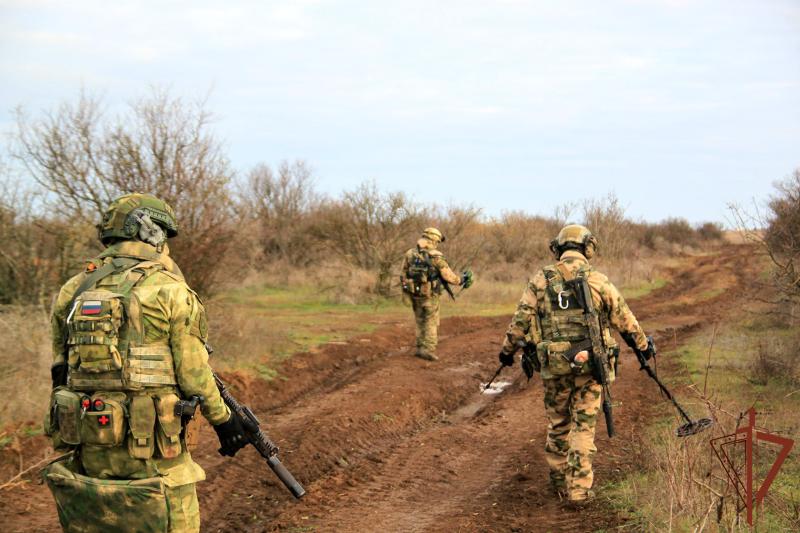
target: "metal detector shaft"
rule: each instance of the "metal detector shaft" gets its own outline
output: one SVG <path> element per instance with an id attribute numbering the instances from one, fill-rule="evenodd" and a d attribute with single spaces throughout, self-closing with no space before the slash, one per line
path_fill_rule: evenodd
<path id="1" fill-rule="evenodd" d="M 484 391 L 488 390 L 488 389 L 496 378 L 497 378 L 505 366 L 505 365 L 501 364 L 501 365 L 494 374 L 490 380 L 486 385 L 484 388 Z"/>
<path id="2" fill-rule="evenodd" d="M 673 396 L 663 383 L 660 380 L 646 361 L 640 359 L 641 370 L 645 370 L 650 377 L 657 383 L 661 390 L 672 402 L 683 418 L 690 424 L 693 422 L 684 410 L 677 402 Z"/>

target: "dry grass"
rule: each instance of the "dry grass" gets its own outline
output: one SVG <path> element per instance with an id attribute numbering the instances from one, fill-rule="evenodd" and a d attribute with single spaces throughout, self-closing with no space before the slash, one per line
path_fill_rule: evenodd
<path id="1" fill-rule="evenodd" d="M 0 398 L 5 399 L 0 404 L 0 432 L 9 425 L 17 425 L 22 422 L 32 422 L 38 424 L 45 414 L 49 400 L 51 356 L 49 334 L 50 330 L 47 313 L 39 307 L 14 307 L 0 308 L 0 344 L 3 348 L 0 352 Z"/>

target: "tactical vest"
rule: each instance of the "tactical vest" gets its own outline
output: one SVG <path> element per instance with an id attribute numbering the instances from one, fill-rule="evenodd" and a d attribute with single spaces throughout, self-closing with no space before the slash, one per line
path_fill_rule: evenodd
<path id="1" fill-rule="evenodd" d="M 591 343 L 589 329 L 585 312 L 577 298 L 572 279 L 568 280 L 556 264 L 543 268 L 547 285 L 539 306 L 539 318 L 542 340 L 536 346 L 543 367 L 554 376 L 570 374 L 586 374 L 592 371 L 590 362 L 575 367 L 574 360 L 575 353 L 581 350 L 591 350 Z M 605 313 L 598 309 L 598 318 L 605 347 L 611 354 L 615 345 Z M 587 265 L 576 272 L 575 277 L 587 276 L 592 268 Z"/>
<path id="2" fill-rule="evenodd" d="M 430 296 L 432 293 L 437 294 L 441 293 L 441 284 L 438 271 L 433 264 L 429 253 L 425 250 L 418 248 L 414 250 L 405 274 L 406 279 L 409 283 L 409 291 L 412 296 Z"/>
<path id="3" fill-rule="evenodd" d="M 136 289 L 137 285 L 156 272 L 168 273 L 159 262 L 142 261 L 120 273 L 111 275 L 99 281 L 96 286 L 76 296 L 66 321 L 68 336 L 66 344 L 69 369 L 68 386 L 75 391 L 136 391 L 148 387 L 176 386 L 172 355 L 169 344 L 146 344 L 141 314 L 141 306 Z"/>
<path id="4" fill-rule="evenodd" d="M 138 285 L 158 271 L 182 282 L 180 277 L 168 272 L 161 263 L 138 259 L 116 258 L 100 268 L 106 271 L 92 284 L 91 273 L 77 291 L 66 318 L 67 337 L 65 347 L 68 369 L 67 386 L 54 389 L 51 400 L 50 420 L 46 425 L 56 447 L 86 445 L 109 447 L 126 445 L 131 457 L 140 459 L 177 457 L 182 451 L 182 419 L 175 415 L 175 404 L 180 400 L 174 368 L 173 356 L 167 339 L 156 343 L 146 343 L 141 301 L 145 290 Z"/>

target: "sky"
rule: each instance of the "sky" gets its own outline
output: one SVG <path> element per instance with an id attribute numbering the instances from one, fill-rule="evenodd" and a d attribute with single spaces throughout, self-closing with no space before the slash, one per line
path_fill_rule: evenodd
<path id="1" fill-rule="evenodd" d="M 334 196 L 370 179 L 386 190 L 401 190 L 424 202 L 475 204 L 491 217 L 512 209 L 551 215 L 557 205 L 616 194 L 632 218 L 656 221 L 676 215 L 694 222 L 729 219 L 728 203 L 747 204 L 767 198 L 774 183 L 800 167 L 800 1 L 764 0 L 446 1 L 337 1 L 311 0 L 234 2 L 179 1 L 135 2 L 0 0 L 0 132 L 11 132 L 17 105 L 35 115 L 77 97 L 82 88 L 102 96 L 109 109 L 121 108 L 159 85 L 188 100 L 208 97 L 208 108 L 215 114 L 214 132 L 224 143 L 235 168 L 242 173 L 260 162 L 304 159 L 313 167 L 319 189 Z"/>

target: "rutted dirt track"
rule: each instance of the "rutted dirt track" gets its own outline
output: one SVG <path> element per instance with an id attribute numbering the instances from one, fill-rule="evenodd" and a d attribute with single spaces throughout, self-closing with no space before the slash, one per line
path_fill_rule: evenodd
<path id="1" fill-rule="evenodd" d="M 229 460 L 216 455 L 216 439 L 211 428 L 204 426 L 195 459 L 207 470 L 208 481 L 198 486 L 205 531 L 590 531 L 618 524 L 619 518 L 598 503 L 580 512 L 567 511 L 548 489 L 543 447 L 546 424 L 539 376 L 527 383 L 518 366 L 502 375 L 515 382 L 499 396 L 480 395 L 479 386 L 497 367 L 496 353 L 509 318 L 496 318 L 454 318 L 443 321 L 438 363 L 428 363 L 412 357 L 413 331 L 410 323 L 390 324 L 378 332 L 291 358 L 280 371 L 282 378 L 269 383 L 229 375 L 239 398 L 252 406 L 282 449 L 281 458 L 309 491 L 303 500 L 295 502 L 252 448 Z M 657 340 L 672 341 L 674 329 L 683 337 L 728 308 L 748 271 L 748 247 L 733 247 L 715 255 L 688 259 L 666 287 L 630 305 L 649 333 L 648 321 L 658 322 Z M 621 377 L 614 386 L 615 419 L 618 435 L 610 442 L 601 419 L 598 424 L 596 479 L 600 484 L 634 467 L 635 459 L 629 456 L 637 427 L 653 408 L 657 393 L 652 383 L 639 376 L 633 356 L 624 349 Z M 56 510 L 45 487 L 33 483 L 0 492 L 0 528 L 4 531 L 56 530 Z M 41 456 L 42 439 L 35 439 L 24 456 Z M 697 302 L 700 293 L 710 297 Z"/>

